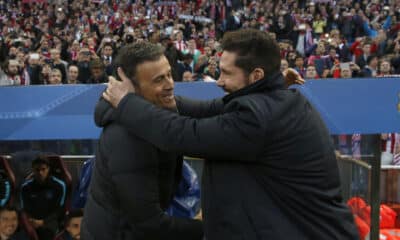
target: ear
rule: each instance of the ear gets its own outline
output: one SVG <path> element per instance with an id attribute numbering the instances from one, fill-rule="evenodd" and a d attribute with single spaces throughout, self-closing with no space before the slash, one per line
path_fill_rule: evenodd
<path id="1" fill-rule="evenodd" d="M 249 77 L 250 83 L 253 83 L 260 80 L 264 78 L 264 70 L 261 68 L 255 68 L 252 72 Z"/>

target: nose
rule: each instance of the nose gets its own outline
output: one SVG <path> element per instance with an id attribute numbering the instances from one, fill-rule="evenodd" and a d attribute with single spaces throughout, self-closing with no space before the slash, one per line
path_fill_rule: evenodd
<path id="1" fill-rule="evenodd" d="M 166 83 L 164 87 L 164 89 L 169 90 L 173 90 L 174 88 L 174 81 L 172 75 L 170 78 L 169 76 L 166 80 Z"/>

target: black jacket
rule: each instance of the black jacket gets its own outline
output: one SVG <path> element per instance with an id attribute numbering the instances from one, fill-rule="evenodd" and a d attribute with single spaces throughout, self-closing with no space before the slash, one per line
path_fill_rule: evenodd
<path id="1" fill-rule="evenodd" d="M 127 127 L 129 131 L 167 151 L 176 151 L 194 156 L 206 158 L 202 178 L 202 202 L 206 240 L 261 239 L 338 239 L 343 240 L 359 238 L 352 215 L 347 207 L 342 201 L 338 168 L 329 133 L 318 113 L 298 91 L 285 89 L 282 75 L 278 73 L 226 96 L 222 99 L 209 102 L 195 102 L 177 98 L 178 109 L 181 115 L 158 108 L 134 94 L 129 94 L 123 98 L 117 109 L 116 117 L 117 121 Z"/>
<path id="2" fill-rule="evenodd" d="M 49 176 L 47 180 L 43 183 L 39 183 L 36 179 L 30 179 L 24 182 L 21 187 L 21 208 L 31 217 L 35 219 L 39 219 L 44 220 L 44 227 L 49 229 L 55 233 L 58 227 L 60 221 L 64 216 L 64 207 L 66 196 L 66 187 L 65 183 L 61 180 L 53 176 Z"/>
<path id="3" fill-rule="evenodd" d="M 152 145 L 128 133 L 125 128 L 113 121 L 113 110 L 109 104 L 101 100 L 97 106 L 95 118 L 96 124 L 104 128 L 100 138 L 93 170 L 81 233 L 84 240 L 94 240 L 125 239 L 134 240 L 141 239 L 145 240 L 160 239 L 201 239 L 203 234 L 202 223 L 196 220 L 175 218 L 167 216 L 163 211 L 169 206 L 181 175 L 182 157 L 174 153 L 166 153 L 159 150 Z"/>

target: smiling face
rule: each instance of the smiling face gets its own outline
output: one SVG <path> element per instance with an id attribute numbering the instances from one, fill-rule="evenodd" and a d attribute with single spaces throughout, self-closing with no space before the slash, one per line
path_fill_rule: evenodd
<path id="1" fill-rule="evenodd" d="M 0 213 L 0 233 L 3 237 L 4 236 L 10 237 L 16 231 L 18 224 L 18 222 L 17 213 L 14 211 L 5 210 Z"/>
<path id="2" fill-rule="evenodd" d="M 171 69 L 169 62 L 165 56 L 161 56 L 158 60 L 154 61 L 146 61 L 138 65 L 137 66 L 136 79 L 139 85 L 137 88 L 137 94 L 141 95 L 147 100 L 160 107 L 171 109 L 176 108 L 176 104 L 174 96 L 174 82 L 172 78 Z"/>

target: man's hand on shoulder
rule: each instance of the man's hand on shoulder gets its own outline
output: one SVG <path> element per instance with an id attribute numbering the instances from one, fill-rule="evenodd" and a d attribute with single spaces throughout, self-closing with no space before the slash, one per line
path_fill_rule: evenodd
<path id="1" fill-rule="evenodd" d="M 122 81 L 117 81 L 114 77 L 110 76 L 109 78 L 109 82 L 107 83 L 107 87 L 106 91 L 102 94 L 103 98 L 111 104 L 114 108 L 118 107 L 118 105 L 124 96 L 131 92 L 133 93 L 135 92 L 135 88 L 132 83 L 130 79 L 126 76 L 122 69 L 120 67 L 116 70 L 119 76 Z"/>
<path id="2" fill-rule="evenodd" d="M 285 79 L 286 85 L 288 87 L 294 84 L 304 85 L 305 81 L 301 76 L 296 70 L 292 68 L 289 68 L 285 70 L 282 73 Z"/>

